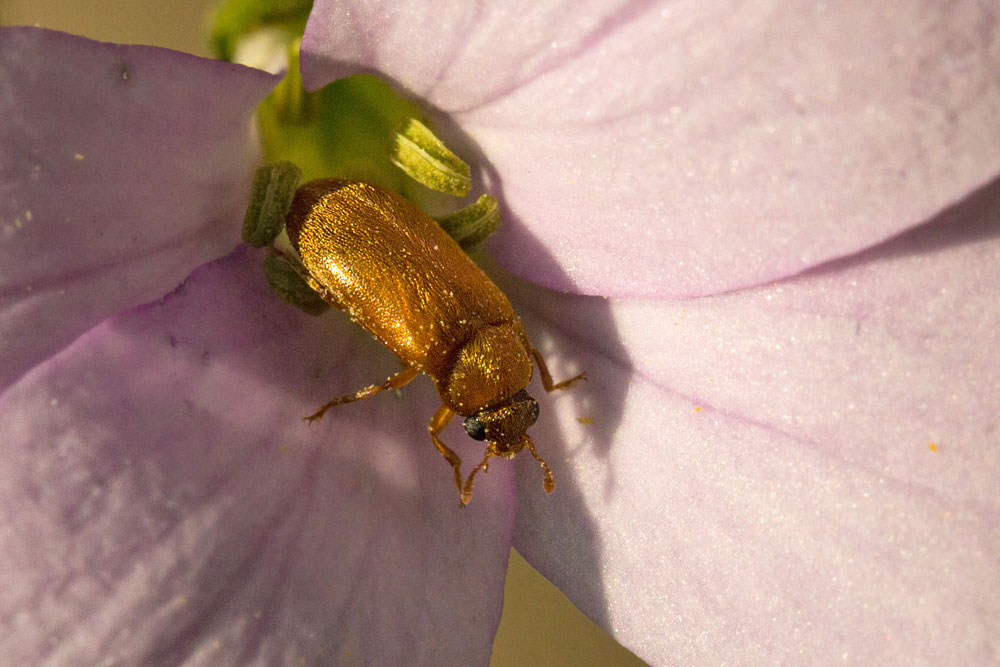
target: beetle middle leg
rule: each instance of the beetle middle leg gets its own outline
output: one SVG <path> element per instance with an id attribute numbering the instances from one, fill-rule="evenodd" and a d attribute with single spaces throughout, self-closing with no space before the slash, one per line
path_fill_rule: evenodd
<path id="1" fill-rule="evenodd" d="M 581 373 L 569 379 L 554 383 L 552 377 L 542 356 L 536 349 L 532 348 L 532 354 L 538 368 L 544 388 L 548 393 L 558 389 L 564 389 L 569 387 L 574 383 L 580 380 L 586 380 L 586 373 Z"/>
<path id="2" fill-rule="evenodd" d="M 321 418 L 327 410 L 334 407 L 366 398 L 385 390 L 399 388 L 407 384 L 419 374 L 419 370 L 414 366 L 408 366 L 389 378 L 382 385 L 371 385 L 358 391 L 353 394 L 337 397 L 321 407 L 314 413 L 304 418 L 310 423 Z"/>
<path id="3" fill-rule="evenodd" d="M 433 442 L 438 451 L 453 467 L 455 484 L 460 494 L 460 500 L 463 506 L 468 503 L 469 498 L 464 492 L 460 470 L 461 464 L 461 458 L 443 443 L 438 436 L 453 418 L 455 413 L 443 404 L 435 413 L 431 419 L 428 428 Z"/>

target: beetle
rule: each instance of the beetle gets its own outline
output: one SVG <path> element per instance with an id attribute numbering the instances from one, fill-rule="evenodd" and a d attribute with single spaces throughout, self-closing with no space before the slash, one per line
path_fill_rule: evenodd
<path id="1" fill-rule="evenodd" d="M 400 358 L 405 367 L 386 381 L 331 400 L 306 418 L 310 423 L 321 418 L 329 409 L 405 385 L 422 372 L 433 378 L 443 405 L 433 414 L 428 427 L 433 444 L 452 467 L 462 506 L 471 500 L 474 476 L 494 457 L 512 459 L 525 447 L 542 467 L 545 492 L 554 491 L 554 476 L 526 431 L 538 419 L 539 404 L 525 391 L 536 364 L 546 392 L 564 388 L 585 377 L 584 373 L 565 381 L 554 383 L 541 354 L 532 345 L 507 297 L 432 218 L 401 196 L 368 183 L 332 178 L 307 182 L 296 190 L 284 221 L 287 235 L 305 270 L 307 283 L 327 302 L 343 310 Z M 456 414 L 462 416 L 468 436 L 487 443 L 484 457 L 463 483 L 460 457 L 442 442 L 440 434 Z"/>

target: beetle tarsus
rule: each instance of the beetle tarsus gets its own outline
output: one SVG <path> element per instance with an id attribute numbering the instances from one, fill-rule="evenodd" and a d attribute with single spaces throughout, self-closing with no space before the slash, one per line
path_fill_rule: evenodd
<path id="1" fill-rule="evenodd" d="M 491 449 L 487 449 L 485 456 L 481 463 L 472 470 L 467 479 L 464 486 L 460 491 L 461 501 L 463 505 L 467 504 L 471 499 L 474 485 L 474 477 L 481 469 L 485 475 L 488 473 L 488 462 L 494 455 Z"/>
<path id="2" fill-rule="evenodd" d="M 552 493 L 555 488 L 555 482 L 553 473 L 546 462 L 537 453 L 532 440 L 525 434 L 524 436 L 525 444 L 532 455 L 544 470 L 543 477 L 543 488 L 548 493 Z"/>

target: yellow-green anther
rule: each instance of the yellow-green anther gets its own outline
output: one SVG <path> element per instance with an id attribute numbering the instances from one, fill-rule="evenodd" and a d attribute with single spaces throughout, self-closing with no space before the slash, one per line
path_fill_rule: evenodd
<path id="1" fill-rule="evenodd" d="M 444 217 L 436 218 L 443 229 L 468 253 L 472 252 L 490 235 L 498 229 L 500 222 L 500 215 L 499 204 L 496 198 L 484 194 L 473 204 L 457 212 Z"/>
<path id="2" fill-rule="evenodd" d="M 393 136 L 389 149 L 389 159 L 413 179 L 431 189 L 461 197 L 467 194 L 471 186 L 471 178 L 469 166 L 453 153 L 424 125 L 414 118 L 407 118 L 401 124 Z"/>
<path id="3" fill-rule="evenodd" d="M 295 267 L 294 260 L 278 255 L 268 255 L 263 262 L 264 273 L 272 290 L 286 301 L 310 315 L 320 315 L 330 307 L 307 283 L 299 273 L 305 270 Z"/>
<path id="4" fill-rule="evenodd" d="M 283 230 L 286 216 L 292 201 L 301 176 L 300 170 L 292 163 L 284 161 L 258 168 L 254 176 L 250 201 L 245 216 L 243 228 L 243 241 L 253 247 L 263 247 L 269 245 Z"/>

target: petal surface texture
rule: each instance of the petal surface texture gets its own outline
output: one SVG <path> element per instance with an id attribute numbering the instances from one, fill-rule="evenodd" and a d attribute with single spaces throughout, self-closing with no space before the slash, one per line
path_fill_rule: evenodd
<path id="1" fill-rule="evenodd" d="M 250 122 L 254 108 L 278 80 L 267 73 L 159 48 L 101 43 L 58 32 L 31 28 L 0 28 L 0 227 L 0 389 L 112 313 L 170 292 L 199 264 L 229 252 L 239 240 L 240 221 L 249 195 L 249 184 L 256 158 Z"/>
<path id="2" fill-rule="evenodd" d="M 479 479 L 471 505 L 460 508 L 450 469 L 430 443 L 426 423 L 438 404 L 431 382 L 418 378 L 397 397 L 390 393 L 332 411 L 311 426 L 301 419 L 331 397 L 381 379 L 398 369 L 394 357 L 340 313 L 311 319 L 279 301 L 266 287 L 257 259 L 241 251 L 201 268 L 168 298 L 100 324 L 24 377 L 0 397 L 0 473 L 0 614 L 7 629 L 0 639 L 0 664 L 101 664 L 213 666 L 341 664 L 486 665 L 499 618 L 514 515 L 512 465 L 497 465 Z M 480 443 L 460 453 L 482 456 Z M 461 428 L 451 428 L 444 437 L 453 442 Z"/>
<path id="3" fill-rule="evenodd" d="M 535 441 L 549 456 L 561 488 L 548 499 L 531 493 L 530 462 L 521 462 L 515 546 L 532 564 L 639 656 L 655 664 L 765 664 L 995 664 L 1000 656 L 1000 503 L 997 498 L 1000 317 L 995 288 L 1000 282 L 1000 186 L 998 182 L 928 224 L 854 258 L 829 263 L 793 280 L 725 295 L 685 301 L 606 300 L 537 293 L 525 319 L 530 331 L 548 328 L 550 358 L 574 360 L 559 376 L 585 369 L 590 382 L 558 397 Z"/>
<path id="4" fill-rule="evenodd" d="M 449 145 L 479 168 L 487 190 L 502 197 L 507 228 L 491 240 L 490 249 L 505 267 L 530 280 L 558 289 L 609 296 L 693 296 L 719 292 L 790 276 L 832 258 L 852 254 L 922 222 L 1000 173 L 1000 78 L 1000 17 L 983 2 L 838 3 L 749 1 L 516 1 L 464 3 L 316 0 L 303 43 L 302 71 L 308 87 L 316 87 L 356 72 L 376 72 L 425 103 Z"/>

